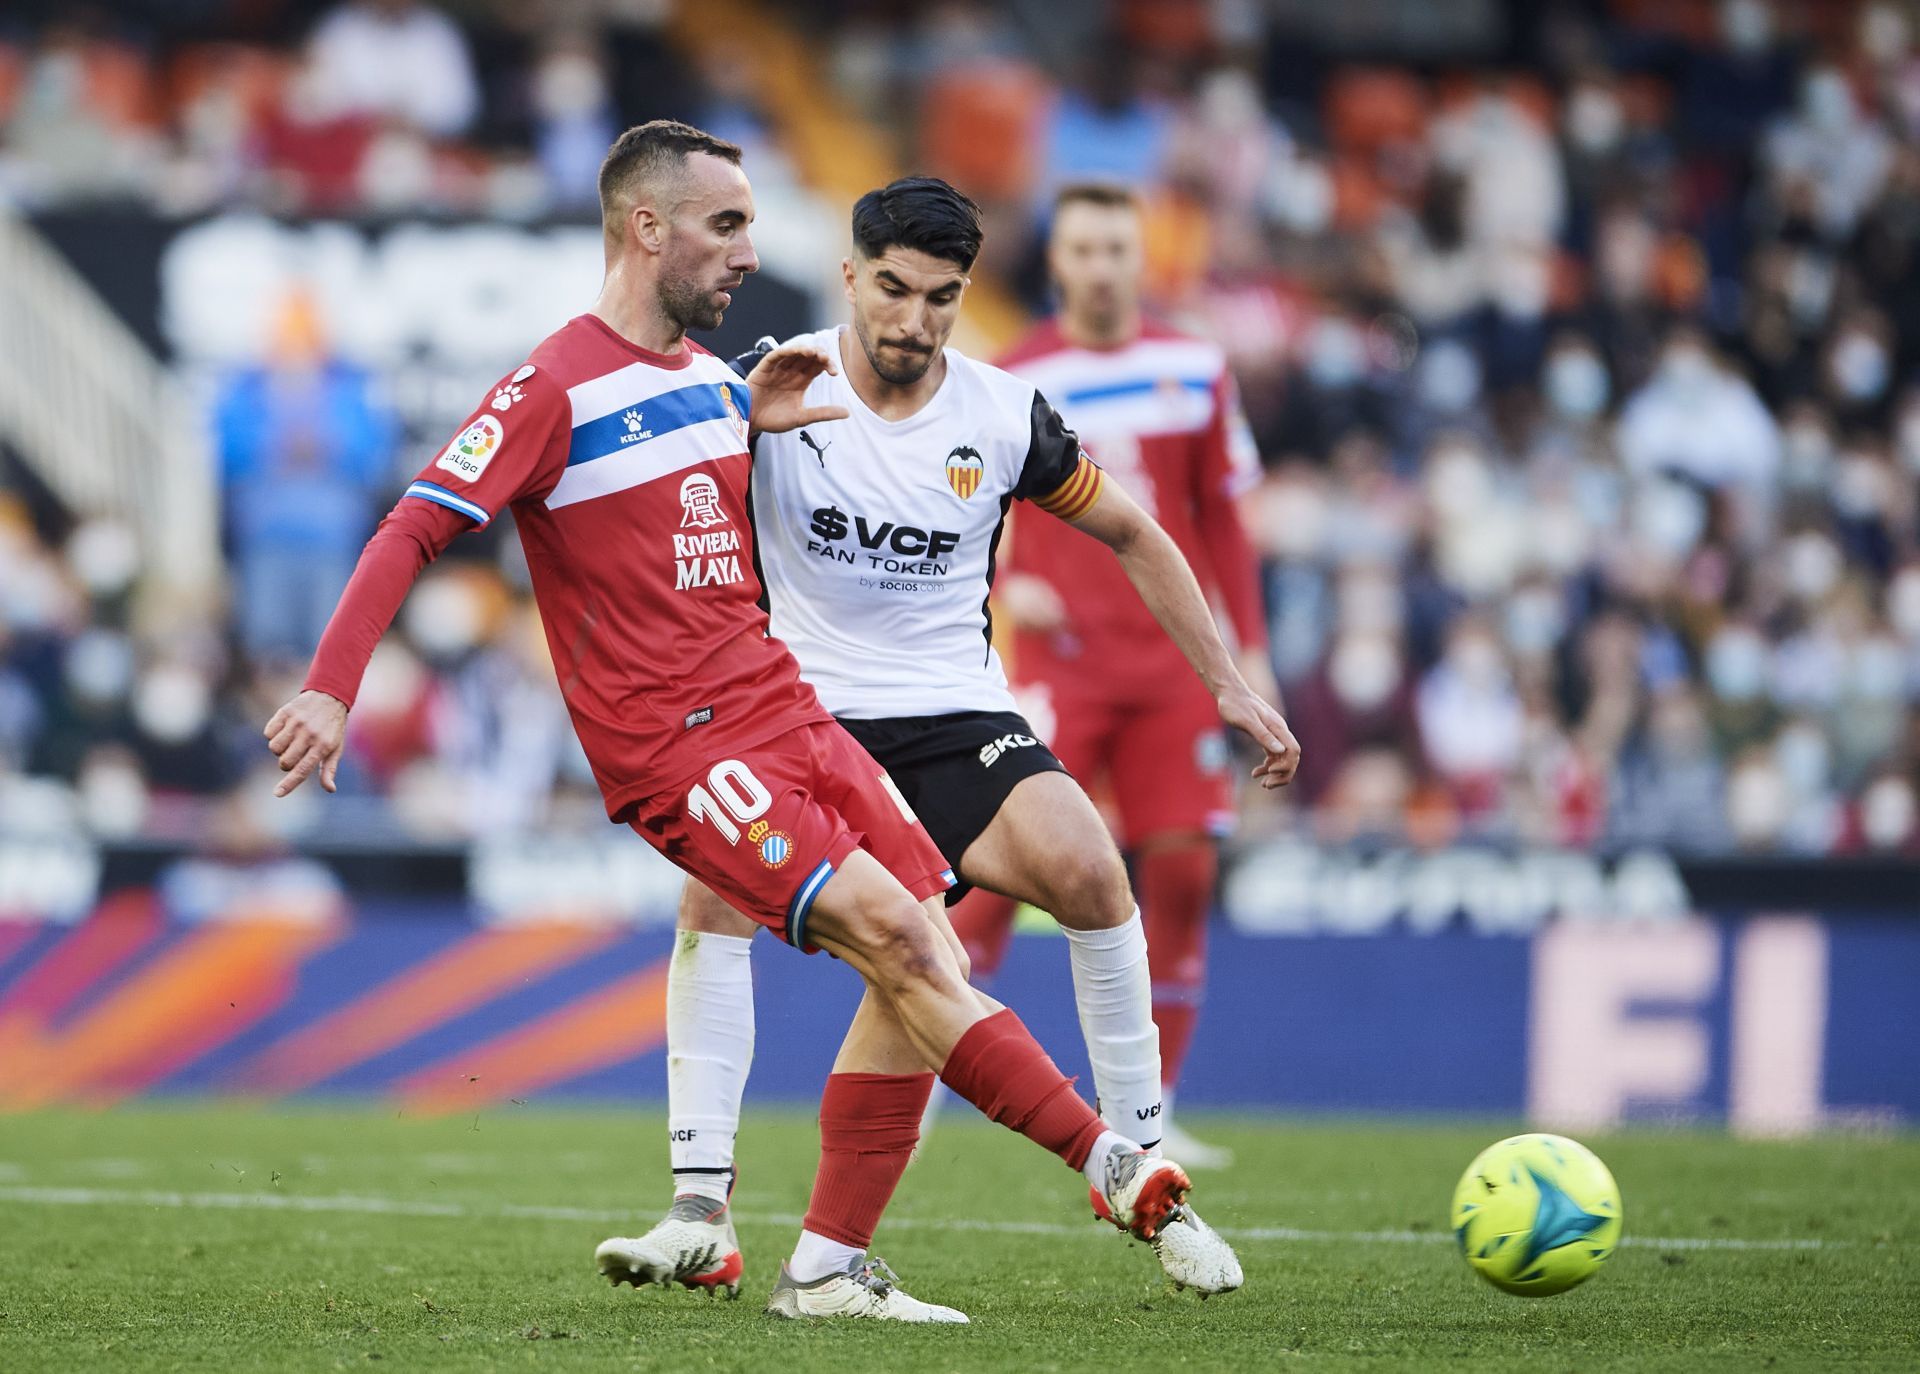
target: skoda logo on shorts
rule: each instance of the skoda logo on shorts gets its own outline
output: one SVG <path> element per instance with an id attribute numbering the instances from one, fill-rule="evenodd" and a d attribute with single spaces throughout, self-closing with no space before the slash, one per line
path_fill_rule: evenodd
<path id="1" fill-rule="evenodd" d="M 760 860 L 769 869 L 779 869 L 788 862 L 792 854 L 791 837 L 785 832 L 772 828 L 763 820 L 748 828 L 747 838 L 757 846 Z"/>

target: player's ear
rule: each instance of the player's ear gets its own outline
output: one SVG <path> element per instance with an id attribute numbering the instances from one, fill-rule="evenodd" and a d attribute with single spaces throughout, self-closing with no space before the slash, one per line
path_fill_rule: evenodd
<path id="1" fill-rule="evenodd" d="M 636 203 L 629 212 L 627 221 L 636 243 L 651 252 L 659 253 L 666 233 L 666 223 L 653 207 L 644 203 Z"/>
<path id="2" fill-rule="evenodd" d="M 842 267 L 845 299 L 851 306 L 855 301 L 855 287 L 857 276 L 857 270 L 853 257 L 843 258 Z"/>

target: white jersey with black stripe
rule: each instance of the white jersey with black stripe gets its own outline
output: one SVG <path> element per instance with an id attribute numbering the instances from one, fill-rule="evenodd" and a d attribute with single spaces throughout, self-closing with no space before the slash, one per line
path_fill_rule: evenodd
<path id="1" fill-rule="evenodd" d="M 867 408 L 847 379 L 841 327 L 802 338 L 840 359 L 840 375 L 823 375 L 810 384 L 806 404 L 844 406 L 850 418 L 755 439 L 751 501 L 759 566 L 769 602 L 772 634 L 786 643 L 827 709 L 840 717 L 882 718 L 1015 709 L 999 658 L 992 647 L 988 599 L 999 538 L 1010 501 L 1056 493 L 1079 471 L 1079 443 L 1032 384 L 947 348 L 945 378 L 936 394 L 913 416 L 891 422 Z"/>

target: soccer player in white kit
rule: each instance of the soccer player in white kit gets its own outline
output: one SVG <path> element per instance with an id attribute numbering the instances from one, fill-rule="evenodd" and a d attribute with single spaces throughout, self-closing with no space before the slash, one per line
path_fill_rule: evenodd
<path id="1" fill-rule="evenodd" d="M 806 403 L 845 408 L 851 418 L 757 439 L 752 496 L 756 548 L 774 634 L 791 648 L 823 703 L 886 770 L 961 879 L 1052 911 L 1067 933 L 1076 999 L 1103 1117 L 1150 1143 L 1160 1111 L 1160 1067 L 1144 936 L 1120 855 L 1094 805 L 1017 711 L 993 644 L 988 598 L 999 537 L 1011 502 L 1021 498 L 1089 533 L 1088 558 L 1116 556 L 1137 591 L 1215 697 L 1222 721 L 1253 734 L 1269 758 L 1255 773 L 1269 787 L 1290 779 L 1300 752 L 1282 717 L 1246 685 L 1187 564 L 1172 540 L 1102 472 L 1034 386 L 946 347 L 981 240 L 977 209 L 944 181 L 910 177 L 863 197 L 853 212 L 854 253 L 843 266 L 853 323 L 804 340 L 839 360 L 841 375 L 817 378 Z M 669 1136 L 677 1192 L 670 1215 L 646 1236 L 603 1244 L 602 1268 L 612 1280 L 729 1288 L 742 1267 L 727 1207 L 740 1105 L 754 1040 L 748 943 L 755 927 L 697 881 L 686 886 L 669 985 Z M 822 1151 L 864 1156 L 890 1187 L 910 1154 L 934 1079 L 835 1074 L 821 1103 Z M 1241 1281 L 1230 1251 L 1188 1208 L 1156 1239 L 1155 1252 L 1175 1281 L 1218 1292 Z M 823 1275 L 843 1269 L 871 1240 L 810 1213 L 801 1252 Z M 777 844 L 765 861 L 785 862 Z"/>

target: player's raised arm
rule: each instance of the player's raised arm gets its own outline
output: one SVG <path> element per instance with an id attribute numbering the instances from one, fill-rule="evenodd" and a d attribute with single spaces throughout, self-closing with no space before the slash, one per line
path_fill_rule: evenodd
<path id="1" fill-rule="evenodd" d="M 1250 687 L 1223 640 L 1200 585 L 1174 540 L 1115 482 L 1079 449 L 1078 441 L 1036 393 L 1033 449 L 1020 495 L 1110 547 L 1149 610 L 1185 656 L 1217 702 L 1222 720 L 1250 735 L 1266 755 L 1252 773 L 1267 789 L 1289 783 L 1300 760 L 1300 748 L 1281 714 Z"/>
<path id="2" fill-rule="evenodd" d="M 503 379 L 444 450 L 411 483 L 369 541 L 320 641 L 302 691 L 278 710 L 262 731 L 285 776 L 275 792 L 284 798 L 318 771 L 322 788 L 332 793 L 344 741 L 347 718 L 371 655 L 421 570 L 463 531 L 486 526 L 509 502 L 552 485 L 565 461 L 570 411 L 565 391 L 530 364 Z"/>

